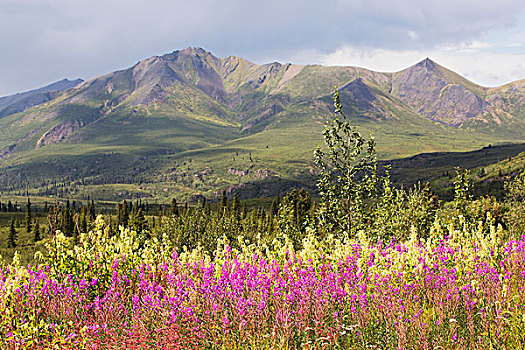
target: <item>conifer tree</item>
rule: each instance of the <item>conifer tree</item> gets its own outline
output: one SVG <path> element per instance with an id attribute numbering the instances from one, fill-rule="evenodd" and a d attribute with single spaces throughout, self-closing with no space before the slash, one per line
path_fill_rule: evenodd
<path id="1" fill-rule="evenodd" d="M 95 206 L 94 201 L 92 198 L 91 201 L 88 207 L 88 211 L 90 220 L 93 221 L 94 221 L 96 217 L 95 216 Z"/>
<path id="2" fill-rule="evenodd" d="M 134 230 L 138 232 L 142 232 L 146 229 L 147 223 L 146 225 L 146 220 L 144 216 L 141 208 L 139 208 L 137 212 L 133 218 L 132 223 L 131 225 Z"/>
<path id="3" fill-rule="evenodd" d="M 241 211 L 240 205 L 240 201 L 237 194 L 235 194 L 231 205 L 231 211 L 237 221 L 240 219 L 240 209 Z"/>
<path id="4" fill-rule="evenodd" d="M 33 227 L 34 238 L 34 242 L 37 242 L 41 240 L 40 231 L 39 221 L 35 221 L 34 228 Z"/>
<path id="5" fill-rule="evenodd" d="M 242 219 L 245 219 L 247 216 L 247 209 L 246 202 L 243 202 L 242 207 L 242 215 L 241 213 Z"/>
<path id="6" fill-rule="evenodd" d="M 17 232 L 15 228 L 15 221 L 13 217 L 11 220 L 10 230 L 8 236 L 7 243 L 7 247 L 10 248 L 15 248 L 17 245 L 17 241 L 18 237 L 17 236 Z"/>
<path id="7" fill-rule="evenodd" d="M 109 214 L 108 223 L 109 231 L 109 235 L 110 237 L 114 235 L 114 233 L 118 231 L 118 226 L 116 229 L 113 223 L 113 219 L 111 214 Z"/>
<path id="8" fill-rule="evenodd" d="M 79 233 L 78 218 L 78 214 L 74 214 L 74 220 L 72 215 L 72 231 L 71 235 L 73 239 L 73 241 L 75 245 L 79 243 L 79 237 L 80 231 Z"/>
<path id="9" fill-rule="evenodd" d="M 32 229 L 32 222 L 31 207 L 31 203 L 29 198 L 28 197 L 26 208 L 26 214 L 25 218 L 26 222 L 26 231 L 28 234 L 31 233 Z"/>
<path id="10" fill-rule="evenodd" d="M 122 204 L 120 203 L 118 203 L 116 208 L 117 212 L 118 225 L 122 225 Z"/>
<path id="11" fill-rule="evenodd" d="M 228 201 L 226 194 L 226 190 L 223 190 L 222 193 L 221 200 L 218 207 L 218 211 L 220 215 L 222 215 L 227 211 L 229 206 Z"/>
<path id="12" fill-rule="evenodd" d="M 269 235 L 273 235 L 272 234 L 274 231 L 274 216 L 270 213 L 268 217 L 268 226 L 267 230 Z"/>
<path id="13" fill-rule="evenodd" d="M 301 189 L 298 193 L 298 198 L 296 211 L 297 223 L 303 233 L 306 229 L 305 222 L 306 218 L 308 215 L 312 206 L 312 201 L 310 196 L 305 189 Z"/>
<path id="14" fill-rule="evenodd" d="M 209 202 L 206 202 L 204 206 L 204 209 L 203 210 L 205 215 L 208 216 L 211 214 L 211 207 Z"/>
<path id="15" fill-rule="evenodd" d="M 270 210 L 270 214 L 272 217 L 277 215 L 278 213 L 279 208 L 279 204 L 277 198 L 275 198 L 272 202 L 271 208 Z"/>
<path id="16" fill-rule="evenodd" d="M 53 205 L 49 207 L 47 218 L 49 223 L 48 228 L 48 234 L 50 234 L 50 235 L 55 233 L 57 229 L 57 224 L 58 209 L 56 205 Z"/>
<path id="17" fill-rule="evenodd" d="M 170 214 L 173 216 L 179 216 L 179 213 L 178 204 L 175 198 L 173 198 L 171 202 L 170 210 Z"/>
<path id="18" fill-rule="evenodd" d="M 80 218 L 80 228 L 84 233 L 87 232 L 87 224 L 86 213 L 86 209 L 84 205 L 81 207 Z"/>
<path id="19" fill-rule="evenodd" d="M 122 224 L 125 228 L 128 227 L 129 220 L 129 216 L 128 205 L 126 200 L 123 201 L 122 210 Z"/>
<path id="20" fill-rule="evenodd" d="M 72 237 L 73 233 L 74 225 L 71 207 L 70 201 L 69 198 L 66 202 L 66 207 L 63 211 L 62 214 L 62 218 L 63 222 L 62 227 L 64 232 L 68 237 Z"/>

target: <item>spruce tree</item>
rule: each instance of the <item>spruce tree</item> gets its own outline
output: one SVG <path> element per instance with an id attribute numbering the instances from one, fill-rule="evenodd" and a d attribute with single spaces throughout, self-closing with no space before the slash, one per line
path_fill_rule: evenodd
<path id="1" fill-rule="evenodd" d="M 297 203 L 296 210 L 297 223 L 303 233 L 305 232 L 306 228 L 305 224 L 305 220 L 309 213 L 312 206 L 312 202 L 311 198 L 309 194 L 306 190 L 302 189 L 298 192 L 298 199 Z"/>
<path id="2" fill-rule="evenodd" d="M 208 216 L 211 214 L 211 207 L 209 202 L 207 200 L 206 203 L 205 202 L 203 210 L 205 215 Z"/>
<path id="3" fill-rule="evenodd" d="M 95 216 L 95 206 L 93 198 L 89 204 L 88 208 L 89 218 L 92 220 L 90 221 L 94 221 L 96 217 Z"/>
<path id="4" fill-rule="evenodd" d="M 80 227 L 83 233 L 87 232 L 87 222 L 86 215 L 85 206 L 82 206 L 80 216 Z"/>
<path id="5" fill-rule="evenodd" d="M 17 245 L 17 232 L 15 228 L 15 221 L 13 217 L 11 220 L 11 222 L 10 229 L 7 240 L 7 247 L 10 248 L 15 248 Z"/>
<path id="6" fill-rule="evenodd" d="M 29 198 L 28 197 L 26 208 L 26 214 L 25 218 L 26 222 L 26 231 L 29 235 L 31 233 L 32 229 L 32 222 L 31 207 L 31 203 Z"/>
<path id="7" fill-rule="evenodd" d="M 238 213 L 239 215 L 241 209 L 240 205 L 240 201 L 237 194 L 235 194 L 231 205 L 231 210 L 234 214 L 234 215 L 238 216 Z"/>
<path id="8" fill-rule="evenodd" d="M 270 212 L 271 216 L 276 216 L 278 213 L 279 208 L 279 204 L 277 198 L 275 198 L 272 202 Z"/>
<path id="9" fill-rule="evenodd" d="M 126 200 L 123 201 L 122 210 L 122 224 L 125 228 L 128 227 L 129 220 L 129 216 L 128 205 Z"/>
<path id="10" fill-rule="evenodd" d="M 72 233 L 71 235 L 73 239 L 73 241 L 75 245 L 79 243 L 79 237 L 80 231 L 79 233 L 78 218 L 78 214 L 75 214 L 74 219 L 72 222 Z M 72 218 L 73 220 L 73 217 Z"/>
<path id="11" fill-rule="evenodd" d="M 223 215 L 228 209 L 228 200 L 226 194 L 226 190 L 223 190 L 222 193 L 221 200 L 219 204 L 218 209 L 219 214 Z"/>
<path id="12" fill-rule="evenodd" d="M 70 201 L 69 198 L 66 202 L 66 207 L 62 212 L 62 228 L 66 236 L 71 237 L 72 237 L 73 233 L 74 225 Z"/>
<path id="13" fill-rule="evenodd" d="M 111 237 L 118 231 L 118 227 L 116 228 L 114 227 L 113 222 L 112 216 L 113 215 L 109 214 L 108 221 L 109 232 L 109 236 Z"/>
<path id="14" fill-rule="evenodd" d="M 145 230 L 147 225 L 146 220 L 144 216 L 141 208 L 139 208 L 136 214 L 133 219 L 133 227 L 137 232 L 141 232 Z"/>
<path id="15" fill-rule="evenodd" d="M 241 216 L 243 220 L 244 219 L 247 217 L 247 209 L 246 202 L 243 202 L 242 207 L 242 212 Z"/>
<path id="16" fill-rule="evenodd" d="M 173 216 L 179 216 L 179 211 L 177 202 L 175 198 L 173 198 L 171 203 L 170 210 L 170 214 Z"/>
<path id="17" fill-rule="evenodd" d="M 122 225 L 122 205 L 123 204 L 119 203 L 117 205 L 117 211 L 116 215 L 117 213 L 118 224 L 119 226 Z"/>
<path id="18" fill-rule="evenodd" d="M 34 237 L 34 241 L 35 243 L 41 240 L 40 231 L 39 221 L 35 221 L 35 224 L 33 229 Z"/>

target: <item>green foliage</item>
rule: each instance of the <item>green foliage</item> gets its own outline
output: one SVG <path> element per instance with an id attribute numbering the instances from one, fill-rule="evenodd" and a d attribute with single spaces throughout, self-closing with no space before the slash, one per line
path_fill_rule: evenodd
<path id="1" fill-rule="evenodd" d="M 455 195 L 453 203 L 454 207 L 460 214 L 465 215 L 467 208 L 468 204 L 472 198 L 472 191 L 471 184 L 469 180 L 469 174 L 468 170 L 461 171 L 458 167 L 456 170 L 456 176 L 454 182 L 454 190 Z"/>
<path id="2" fill-rule="evenodd" d="M 13 248 L 17 247 L 18 243 L 17 244 L 18 235 L 15 226 L 15 222 L 14 218 L 12 218 L 8 237 L 7 240 L 7 247 L 9 248 Z"/>
<path id="3" fill-rule="evenodd" d="M 174 216 L 179 216 L 179 211 L 178 204 L 175 198 L 173 198 L 171 202 L 170 209 L 170 214 Z"/>
<path id="4" fill-rule="evenodd" d="M 26 224 L 26 232 L 29 233 L 32 231 L 32 222 L 31 207 L 31 203 L 29 198 L 27 199 L 26 210 L 26 218 L 25 216 Z"/>
<path id="5" fill-rule="evenodd" d="M 133 214 L 129 223 L 129 226 L 131 229 L 141 233 L 146 231 L 147 232 L 148 231 L 148 227 L 147 222 L 141 208 L 138 208 L 137 210 L 133 212 Z M 149 233 L 146 234 L 149 235 Z"/>
<path id="6" fill-rule="evenodd" d="M 505 184 L 505 188 L 507 195 L 506 200 L 508 208 L 508 212 L 506 214 L 506 220 L 508 227 L 508 229 L 512 235 L 517 236 L 520 234 L 525 234 L 525 171 L 522 171 L 518 176 Z"/>
<path id="7" fill-rule="evenodd" d="M 326 232 L 338 232 L 342 234 L 353 235 L 362 228 L 367 219 L 370 201 L 377 199 L 379 178 L 377 174 L 377 166 L 374 140 L 372 136 L 367 140 L 363 138 L 355 126 L 351 126 L 342 110 L 339 94 L 336 89 L 334 96 L 335 117 L 328 120 L 323 131 L 324 141 L 327 148 L 327 154 L 319 146 L 314 153 L 315 161 L 320 171 L 318 182 L 318 189 L 321 199 L 318 211 L 320 224 Z"/>
<path id="8" fill-rule="evenodd" d="M 239 199 L 239 192 L 233 193 L 231 200 L 224 190 L 215 211 L 211 209 L 210 203 L 202 196 L 197 197 L 203 199 L 199 207 L 192 207 L 185 203 L 184 208 L 171 196 L 171 205 L 163 205 L 160 210 L 162 216 L 154 217 L 158 211 L 147 211 L 141 204 L 124 201 L 106 214 L 108 236 L 117 235 L 119 225 L 134 231 L 148 239 L 166 235 L 177 250 L 200 248 L 210 253 L 215 251 L 218 240 L 227 241 L 233 248 L 239 248 L 243 244 L 270 244 L 275 239 L 287 240 L 291 248 L 297 250 L 305 246 L 305 240 L 313 233 L 320 241 L 332 236 L 342 240 L 349 238 L 363 237 L 372 242 L 408 239 L 412 234 L 426 240 L 435 224 L 446 225 L 459 229 L 466 225 L 471 229 L 481 227 L 482 232 L 488 233 L 491 226 L 512 229 L 514 235 L 521 233 L 519 199 L 508 199 L 505 205 L 490 197 L 473 199 L 470 178 L 466 172 L 458 172 L 455 181 L 455 199 L 449 204 L 439 201 L 433 194 L 428 184 L 415 186 L 408 189 L 396 188 L 392 182 L 389 168 L 384 174 L 378 175 L 374 138 L 364 139 L 356 126 L 352 126 L 343 112 L 337 91 L 334 95 L 335 117 L 328 121 L 323 132 L 325 147 L 316 149 L 315 158 L 320 174 L 318 180 L 320 200 L 317 204 L 305 189 L 289 191 L 283 198 L 268 199 L 266 209 L 257 207 L 249 212 L 246 202 Z M 81 244 L 81 234 L 92 230 L 95 207 L 92 199 L 78 211 L 67 201 L 65 207 L 58 204 L 51 208 L 48 227 L 43 232 L 53 233 L 59 230 L 70 238 L 70 245 Z M 34 231 L 28 241 L 39 241 Z M 193 153 L 191 167 L 197 162 L 198 157 Z M 116 212 L 117 220 L 111 217 Z M 22 215 L 16 218 L 21 223 Z"/>
<path id="9" fill-rule="evenodd" d="M 375 241 L 380 241 L 387 242 L 394 238 L 398 241 L 402 241 L 408 239 L 411 234 L 415 234 L 422 238 L 427 237 L 431 226 L 434 223 L 436 212 L 439 206 L 429 187 L 428 183 L 424 186 L 418 185 L 407 191 L 402 189 L 394 188 L 389 181 L 388 175 L 383 180 L 382 193 L 375 204 L 370 207 L 368 226 L 362 230 L 366 232 L 367 236 Z"/>
<path id="10" fill-rule="evenodd" d="M 46 251 L 36 255 L 41 261 L 49 266 L 55 274 L 65 276 L 70 274 L 90 281 L 94 280 L 99 287 L 108 286 L 112 275 L 112 263 L 121 258 L 119 270 L 125 274 L 132 270 L 128 268 L 138 261 L 154 263 L 163 257 L 169 257 L 173 247 L 166 237 L 151 238 L 144 232 L 138 232 L 132 229 L 121 227 L 114 235 L 110 235 L 111 228 L 105 221 L 102 215 L 99 215 L 94 224 L 94 230 L 83 233 L 79 236 L 80 244 L 73 245 L 72 239 L 64 235 L 61 231 L 57 231 L 55 235 L 45 244 Z M 96 291 L 93 297 L 97 296 Z"/>
<path id="11" fill-rule="evenodd" d="M 218 210 L 219 213 L 224 213 L 228 210 L 229 204 L 225 189 L 224 191 L 223 189 L 220 202 L 217 210 Z"/>
<path id="12" fill-rule="evenodd" d="M 295 249 L 301 249 L 303 240 L 305 238 L 307 228 L 311 223 L 313 219 L 311 214 L 312 200 L 309 194 L 306 190 L 302 189 L 298 190 L 294 189 L 283 197 L 280 208 L 277 214 L 278 216 L 278 225 L 280 232 L 286 233 L 293 245 Z M 272 205 L 277 202 L 275 200 Z"/>
<path id="13" fill-rule="evenodd" d="M 36 221 L 34 225 L 33 232 L 34 236 L 33 240 L 35 241 L 33 242 L 37 242 L 41 240 L 40 227 L 40 225 L 38 221 Z"/>

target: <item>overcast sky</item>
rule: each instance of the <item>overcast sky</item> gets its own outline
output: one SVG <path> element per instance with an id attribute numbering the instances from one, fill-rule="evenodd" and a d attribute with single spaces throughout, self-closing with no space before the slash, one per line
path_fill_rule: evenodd
<path id="1" fill-rule="evenodd" d="M 258 63 L 276 61 L 300 64 L 354 65 L 381 71 L 398 71 L 428 57 L 482 85 L 495 86 L 525 77 L 525 6 L 522 0 L 268 0 L 261 1 L 241 0 L 147 0 L 0 0 L 0 96 L 39 87 L 64 78 L 80 78 L 87 79 L 130 66 L 142 59 L 191 46 L 201 46 L 219 57 L 237 55 Z"/>

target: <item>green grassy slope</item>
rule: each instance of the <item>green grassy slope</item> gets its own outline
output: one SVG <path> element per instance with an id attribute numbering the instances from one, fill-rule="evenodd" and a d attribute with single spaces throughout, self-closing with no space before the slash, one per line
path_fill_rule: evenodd
<path id="1" fill-rule="evenodd" d="M 491 144 L 523 141 L 522 90 L 510 85 L 499 89 L 484 89 L 430 61 L 424 61 L 400 73 L 380 73 L 353 67 L 300 66 L 276 63 L 257 65 L 238 57 L 217 58 L 207 51 L 195 47 L 160 56 L 151 57 L 129 68 L 87 81 L 51 100 L 29 109 L 0 119 L 0 194 L 8 195 L 73 196 L 80 198 L 96 197 L 107 200 L 118 200 L 130 197 L 148 197 L 153 200 L 165 201 L 174 196 L 182 200 L 194 200 L 201 196 L 214 197 L 221 190 L 245 192 L 246 196 L 275 194 L 294 186 L 313 187 L 315 171 L 312 158 L 314 148 L 322 142 L 323 121 L 332 116 L 332 88 L 338 85 L 347 117 L 365 134 L 374 133 L 380 160 L 407 157 L 424 152 L 470 151 Z M 456 112 L 469 116 L 469 120 L 457 128 L 432 121 L 413 107 L 423 105 L 426 113 L 432 108 L 442 107 L 441 120 L 452 120 Z M 461 91 L 467 91 L 467 98 L 456 103 L 479 102 L 481 107 L 453 106 Z M 423 83 L 427 78 L 435 82 L 431 90 Z M 481 110 L 484 115 L 470 118 L 470 112 Z M 438 92 L 441 85 L 457 93 Z M 402 82 L 409 82 L 415 86 L 401 86 Z"/>

